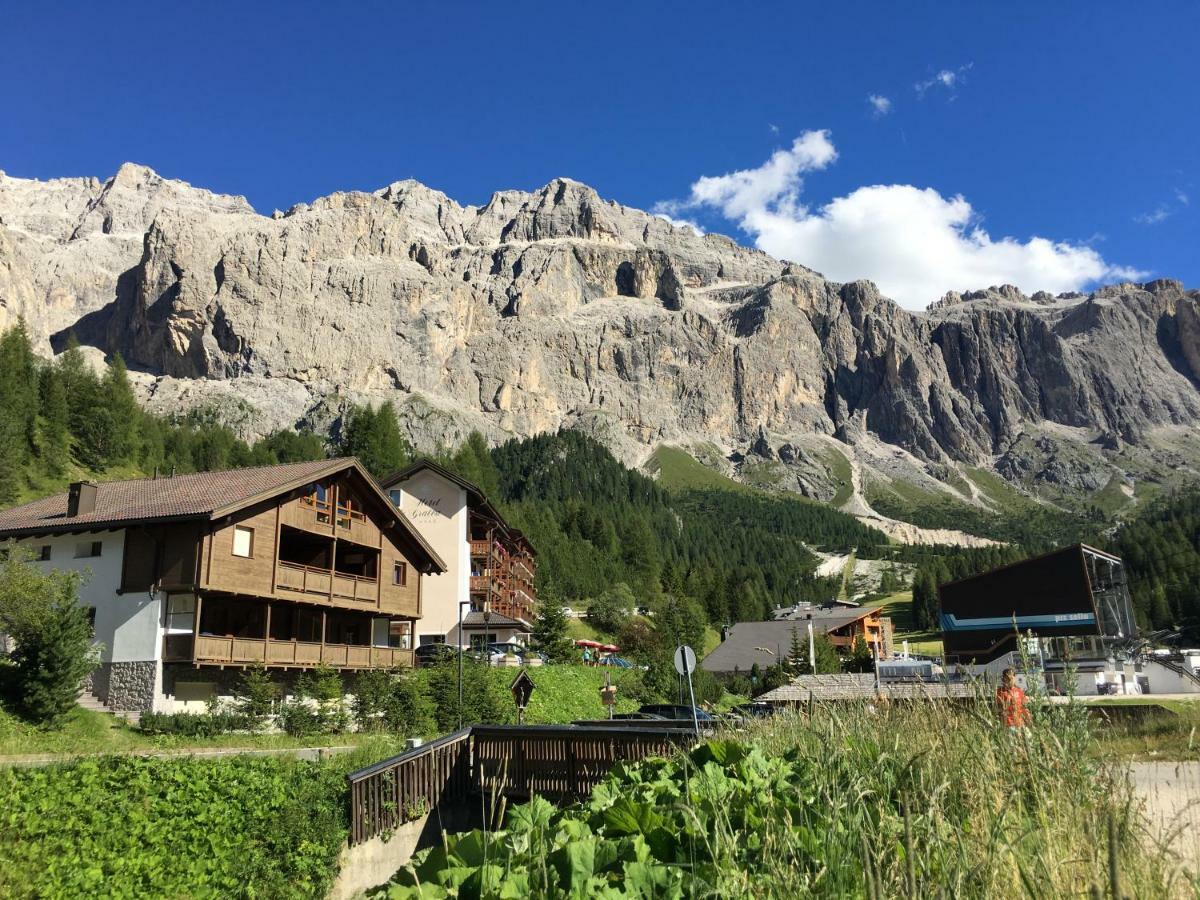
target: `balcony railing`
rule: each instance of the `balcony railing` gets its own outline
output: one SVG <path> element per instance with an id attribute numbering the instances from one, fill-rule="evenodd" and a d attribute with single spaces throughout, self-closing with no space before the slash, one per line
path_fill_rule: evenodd
<path id="1" fill-rule="evenodd" d="M 487 575 L 471 575 L 469 581 L 469 589 L 471 593 L 483 593 L 488 592 L 498 594 L 502 592 L 502 587 L 495 576 Z"/>
<path id="2" fill-rule="evenodd" d="M 328 525 L 331 519 L 331 515 L 335 517 L 338 527 L 349 530 L 355 521 L 366 522 L 366 517 L 364 513 L 347 505 L 337 503 L 336 507 L 327 499 L 321 499 L 311 495 L 300 498 L 301 505 L 312 509 L 318 523 Z"/>
<path id="3" fill-rule="evenodd" d="M 413 650 L 398 648 L 244 638 L 201 635 L 194 640 L 194 654 L 187 657 L 183 641 L 175 641 L 176 637 L 192 641 L 191 635 L 174 635 L 167 638 L 167 660 L 191 659 L 197 664 L 236 664 L 293 667 L 310 667 L 323 664 L 336 668 L 351 669 L 409 667 L 413 666 Z"/>
<path id="4" fill-rule="evenodd" d="M 297 592 L 372 602 L 378 599 L 378 580 L 373 577 L 343 573 L 319 567 L 307 566 L 280 560 L 278 570 L 277 583 L 278 587 Z"/>

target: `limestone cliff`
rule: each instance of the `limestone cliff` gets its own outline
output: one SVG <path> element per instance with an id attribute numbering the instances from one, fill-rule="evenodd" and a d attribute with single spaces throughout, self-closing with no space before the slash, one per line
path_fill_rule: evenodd
<path id="1" fill-rule="evenodd" d="M 108 352 L 119 350 L 143 378 L 148 402 L 161 409 L 238 399 L 257 431 L 307 421 L 327 425 L 349 399 L 391 400 L 419 446 L 453 441 L 477 427 L 495 440 L 569 425 L 590 429 L 634 462 L 659 442 L 714 445 L 725 457 L 783 460 L 798 488 L 818 496 L 832 495 L 833 472 L 819 460 L 829 446 L 883 471 L 894 458 L 922 477 L 958 465 L 992 467 L 1030 433 L 1111 453 L 1120 447 L 1155 448 L 1155 435 L 1200 424 L 1200 294 L 1172 281 L 1106 287 L 1088 296 L 1025 296 L 1011 286 L 948 296 L 922 314 L 903 310 L 866 282 L 835 284 L 810 270 L 608 201 L 580 183 L 558 179 L 536 192 L 498 192 L 483 206 L 466 206 L 411 180 L 372 193 L 338 193 L 269 217 L 256 214 L 243 199 L 219 196 L 126 164 L 113 178 L 34 182 L 0 176 L 0 322 L 24 314 L 39 339 L 61 344 L 68 331 Z"/>

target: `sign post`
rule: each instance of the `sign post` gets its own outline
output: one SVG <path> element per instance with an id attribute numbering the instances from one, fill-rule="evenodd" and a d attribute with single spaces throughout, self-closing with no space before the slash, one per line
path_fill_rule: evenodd
<path id="1" fill-rule="evenodd" d="M 696 664 L 696 656 L 692 648 L 686 645 L 680 645 L 676 650 L 674 656 L 674 665 L 678 673 L 685 678 L 687 682 L 691 713 L 695 732 L 699 737 L 699 729 L 695 703 L 692 675 Z"/>
<path id="2" fill-rule="evenodd" d="M 524 668 L 522 668 L 510 686 L 510 690 L 518 709 L 518 724 L 523 724 L 524 711 L 535 688 L 535 684 Z"/>

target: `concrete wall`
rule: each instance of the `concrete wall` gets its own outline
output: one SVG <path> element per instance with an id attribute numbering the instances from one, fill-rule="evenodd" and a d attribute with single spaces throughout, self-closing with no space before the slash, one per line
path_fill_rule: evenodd
<path id="1" fill-rule="evenodd" d="M 467 533 L 469 514 L 466 491 L 442 476 L 429 470 L 423 470 L 391 488 L 399 497 L 399 509 L 409 522 L 445 561 L 448 570 L 441 575 L 422 576 L 422 617 L 416 622 L 417 646 L 422 635 L 444 635 L 451 644 L 457 640 L 458 603 L 469 600 L 470 559 Z"/>

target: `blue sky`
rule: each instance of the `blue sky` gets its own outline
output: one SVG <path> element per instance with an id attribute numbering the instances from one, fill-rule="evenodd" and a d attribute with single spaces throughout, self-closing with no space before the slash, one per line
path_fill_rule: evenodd
<path id="1" fill-rule="evenodd" d="M 243 194 L 263 213 L 341 189 L 371 189 L 411 176 L 463 202 L 482 203 L 494 189 L 536 187 L 559 175 L 590 183 L 604 196 L 738 237 L 838 278 L 872 277 L 909 306 L 1009 276 L 1023 287 L 1059 289 L 1143 273 L 1200 284 L 1200 78 L 1195 62 L 1200 5 L 1192 3 L 670 3 L 540 4 L 506 3 L 335 4 L 5 4 L 7 93 L 0 117 L 0 168 L 15 176 L 109 175 L 126 159 L 221 192 Z"/>

